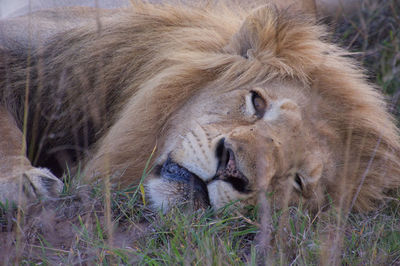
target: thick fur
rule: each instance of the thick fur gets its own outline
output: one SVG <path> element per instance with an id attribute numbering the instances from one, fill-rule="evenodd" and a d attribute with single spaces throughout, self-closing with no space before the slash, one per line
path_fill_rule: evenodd
<path id="1" fill-rule="evenodd" d="M 352 206 L 357 210 L 369 210 L 385 197 L 385 192 L 400 185 L 399 134 L 381 94 L 366 79 L 362 71 L 346 52 L 327 40 L 326 29 L 311 18 L 287 9 L 277 9 L 273 6 L 264 6 L 255 10 L 218 4 L 201 7 L 158 5 L 135 2 L 133 7 L 104 15 L 100 12 L 89 21 L 46 37 L 45 42 L 20 42 L 2 41 L 0 49 L 0 83 L 2 103 L 22 130 L 24 119 L 24 98 L 29 86 L 28 155 L 33 164 L 55 167 L 54 157 L 64 168 L 66 159 L 74 163 L 83 162 L 83 174 L 87 183 L 109 175 L 113 183 L 122 186 L 138 182 L 153 148 L 157 145 L 157 151 L 153 158 L 156 164 L 162 164 L 165 149 L 171 136 L 179 137 L 180 133 L 174 129 L 176 124 L 186 124 L 192 119 L 189 105 L 207 104 L 207 98 L 198 96 L 214 87 L 215 98 L 234 89 L 269 84 L 296 84 L 287 94 L 294 91 L 309 99 L 305 107 L 294 100 L 302 117 L 300 126 L 279 125 L 279 133 L 300 130 L 304 146 L 321 147 L 318 152 L 324 159 L 318 185 L 313 192 L 311 207 L 323 206 L 327 192 L 339 205 Z M 280 187 L 275 180 L 292 166 L 283 158 L 267 154 L 264 158 L 271 158 L 280 170 L 268 177 L 268 186 L 278 192 L 286 190 L 287 182 Z M 170 182 L 161 189 L 150 182 L 148 187 L 160 193 L 177 193 Z M 250 145 L 244 148 L 255 153 L 256 147 L 264 145 L 263 140 L 249 135 Z M 292 152 L 297 146 L 288 142 L 282 144 L 284 155 Z M 239 128 L 243 124 L 233 116 L 228 127 Z M 229 107 L 233 100 L 218 104 Z M 187 109 L 186 116 L 178 114 L 183 108 Z M 243 159 L 247 165 L 252 156 Z M 262 144 L 255 146 L 256 139 Z"/>

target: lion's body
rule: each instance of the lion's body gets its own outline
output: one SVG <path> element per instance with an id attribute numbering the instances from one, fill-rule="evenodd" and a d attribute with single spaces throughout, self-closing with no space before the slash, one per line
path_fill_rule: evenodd
<path id="1" fill-rule="evenodd" d="M 24 130 L 25 96 L 29 90 L 29 115 L 27 119 L 27 138 L 29 159 L 34 165 L 54 167 L 56 158 L 62 170 L 67 161 L 74 163 L 82 162 L 84 179 L 88 182 L 110 175 L 113 183 L 123 185 L 138 182 L 153 148 L 157 145 L 154 163 L 167 170 L 173 167 L 163 162 L 170 158 L 206 182 L 211 202 L 216 208 L 234 199 L 253 197 L 258 183 L 260 188 L 274 191 L 280 195 L 293 190 L 288 185 L 293 176 L 302 175 L 301 192 L 287 201 L 294 204 L 302 197 L 309 200 L 311 208 L 317 208 L 326 203 L 327 192 L 339 205 L 350 206 L 354 200 L 356 210 L 367 210 L 384 197 L 385 192 L 400 185 L 399 135 L 379 92 L 372 87 L 345 52 L 325 40 L 326 30 L 310 19 L 266 6 L 252 13 L 242 8 L 216 6 L 201 8 L 182 6 L 161 6 L 137 3 L 134 7 L 117 11 L 97 11 L 84 22 L 65 27 L 62 31 L 47 35 L 44 41 L 34 35 L 31 42 L 2 39 L 0 43 L 0 84 L 3 113 L 10 113 L 20 130 Z M 162 172 L 152 174 L 147 186 L 151 200 L 158 208 L 181 199 L 180 193 L 188 184 L 163 179 Z M 222 173 L 215 182 L 213 177 L 220 164 L 215 158 L 222 139 L 227 149 L 235 153 L 234 170 L 241 172 L 243 187 L 237 188 L 238 175 L 233 174 L 224 182 Z M 244 93 L 254 93 L 255 89 L 268 103 L 264 114 L 256 120 L 249 107 Z M 9 181 L 10 172 L 2 172 L 0 177 Z M 0 164 L 4 164 L 8 156 L 6 151 L 0 158 Z M 0 127 L 1 132 L 10 132 L 2 123 Z M 0 143 L 0 150 L 7 146 Z"/>

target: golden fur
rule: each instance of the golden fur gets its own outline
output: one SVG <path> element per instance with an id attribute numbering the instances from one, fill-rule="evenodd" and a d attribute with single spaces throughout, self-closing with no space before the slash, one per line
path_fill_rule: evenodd
<path id="1" fill-rule="evenodd" d="M 214 159 L 218 136 L 222 135 L 235 153 L 238 168 L 250 182 L 246 187 L 251 193 L 238 193 L 228 181 L 212 181 L 207 185 L 211 204 L 218 208 L 230 200 L 253 198 L 258 190 L 272 190 L 278 200 L 285 194 L 289 204 L 295 204 L 302 198 L 312 208 L 319 208 L 326 203 L 326 193 L 340 206 L 353 207 L 357 210 L 369 210 L 385 197 L 385 191 L 400 186 L 399 133 L 381 95 L 366 79 L 362 71 L 346 52 L 327 40 L 325 27 L 315 23 L 313 18 L 285 9 L 277 9 L 273 6 L 262 6 L 255 10 L 218 4 L 201 7 L 158 5 L 135 2 L 132 7 L 106 16 L 94 17 L 92 21 L 50 36 L 44 43 L 39 43 L 31 50 L 27 50 L 28 44 L 20 43 L 18 49 L 3 41 L 0 47 L 0 82 L 3 104 L 21 129 L 24 121 L 24 97 L 27 79 L 30 80 L 30 109 L 28 121 L 28 152 L 35 165 L 48 163 L 51 157 L 64 159 L 72 149 L 71 161 L 85 161 L 83 171 L 85 180 L 92 182 L 100 177 L 110 176 L 113 183 L 122 186 L 138 182 L 152 150 L 157 146 L 153 162 L 160 167 L 170 154 L 173 160 L 207 182 L 211 180 L 207 166 L 200 169 L 192 155 L 200 150 L 206 155 L 203 164 L 218 165 Z M 164 208 L 171 203 L 189 199 L 188 185 L 180 182 L 165 181 L 156 173 L 152 173 L 147 184 L 148 195 L 155 206 Z M 267 109 L 267 117 L 256 121 L 254 115 L 246 112 L 245 94 L 254 90 L 263 95 L 273 112 Z M 190 153 L 187 147 L 195 142 L 173 142 L 181 137 L 185 140 L 203 131 L 207 138 L 194 141 L 200 146 Z M 288 196 L 288 182 L 299 174 L 302 180 L 301 191 Z M 61 147 L 49 155 L 43 155 L 43 150 Z M 36 188 L 40 186 L 27 174 L 27 178 Z M 194 131 L 193 120 L 202 128 Z M 234 193 L 222 199 L 220 193 Z M 8 172 L 0 175 L 10 181 Z M 211 147 L 204 151 L 202 144 Z M 3 133 L 8 130 L 1 124 Z"/>

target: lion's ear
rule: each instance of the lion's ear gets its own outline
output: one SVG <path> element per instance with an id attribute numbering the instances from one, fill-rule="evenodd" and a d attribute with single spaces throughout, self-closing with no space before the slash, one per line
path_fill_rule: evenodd
<path id="1" fill-rule="evenodd" d="M 303 5 L 288 5 L 272 3 L 257 8 L 250 13 L 244 21 L 239 31 L 235 34 L 230 42 L 226 47 L 225 50 L 231 53 L 237 54 L 250 59 L 260 51 L 264 50 L 267 48 L 273 48 L 267 46 L 275 44 L 271 40 L 271 38 L 275 38 L 279 26 L 280 16 L 284 13 L 288 14 L 292 13 L 296 13 L 300 12 L 309 18 L 314 16 L 307 15 L 307 13 L 311 13 L 315 14 L 315 5 L 312 5 L 311 2 L 315 4 L 314 0 L 307 1 L 305 0 Z M 294 0 L 283 1 L 283 2 L 290 3 L 298 3 Z M 280 10 L 284 8 L 284 12 Z M 309 12 L 305 12 L 305 10 L 309 10 Z M 307 5 L 306 2 L 310 2 Z"/>
<path id="2" fill-rule="evenodd" d="M 261 47 L 261 43 L 260 36 L 263 36 L 262 32 L 266 29 L 271 28 L 271 29 L 275 28 L 274 24 L 276 23 L 275 19 L 277 14 L 276 6 L 272 5 L 266 5 L 256 9 L 246 18 L 238 32 L 234 35 L 232 39 L 226 48 L 226 50 L 230 53 L 238 54 L 246 58 L 252 58 L 255 51 L 259 51 Z"/>

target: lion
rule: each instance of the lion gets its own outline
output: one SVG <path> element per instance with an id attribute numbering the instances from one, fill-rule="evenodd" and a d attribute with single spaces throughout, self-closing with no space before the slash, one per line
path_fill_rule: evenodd
<path id="1" fill-rule="evenodd" d="M 87 8 L 66 8 L 38 12 L 0 24 L 0 95 L 1 100 L 0 131 L 0 199 L 26 204 L 39 199 L 57 197 L 64 187 L 59 177 L 66 170 L 79 172 L 84 183 L 92 184 L 103 181 L 119 188 L 140 183 L 144 170 L 149 170 L 144 182 L 146 196 L 153 208 L 166 211 L 180 203 L 187 202 L 198 208 L 210 206 L 217 209 L 237 200 L 242 204 L 257 204 L 258 193 L 267 193 L 277 206 L 302 204 L 311 210 L 321 209 L 329 203 L 359 211 L 371 210 L 386 197 L 385 193 L 400 186 L 400 152 L 399 131 L 381 93 L 367 81 L 363 71 L 347 52 L 328 40 L 327 31 L 310 12 L 268 4 L 256 7 L 217 3 L 205 5 L 187 4 L 155 4 L 135 0 L 129 8 L 110 10 Z M 30 34 L 18 35 L 10 27 L 19 28 L 39 17 L 38 27 L 26 27 Z M 152 166 L 150 170 L 145 167 L 149 160 Z M 61 23 L 52 23 L 57 18 Z"/>

